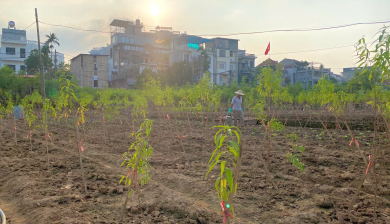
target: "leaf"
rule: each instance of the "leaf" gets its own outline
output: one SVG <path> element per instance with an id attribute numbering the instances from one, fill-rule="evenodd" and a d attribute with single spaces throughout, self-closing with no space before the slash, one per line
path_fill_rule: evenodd
<path id="1" fill-rule="evenodd" d="M 238 155 L 236 150 L 232 147 L 228 147 L 229 151 L 233 154 L 234 158 L 237 159 Z"/>
<path id="2" fill-rule="evenodd" d="M 221 176 L 220 174 L 221 178 L 223 175 L 223 171 L 224 173 L 226 161 L 222 161 L 221 164 Z"/>
<path id="3" fill-rule="evenodd" d="M 219 149 L 219 147 L 217 147 L 213 152 L 208 163 L 209 166 L 211 162 L 212 161 L 215 154 Z"/>
<path id="4" fill-rule="evenodd" d="M 232 133 L 232 131 L 229 127 L 228 132 L 231 137 L 232 138 L 233 138 Z"/>
<path id="5" fill-rule="evenodd" d="M 209 173 L 212 169 L 219 161 L 217 161 L 211 165 L 210 166 L 208 171 L 205 177 L 206 179 Z"/>
<path id="6" fill-rule="evenodd" d="M 220 178 L 216 178 L 218 179 L 215 181 L 215 188 L 217 192 L 218 197 L 220 200 L 219 187 L 219 182 Z"/>
<path id="7" fill-rule="evenodd" d="M 125 177 L 126 176 L 122 176 L 119 182 L 120 185 L 121 183 Z"/>
<path id="8" fill-rule="evenodd" d="M 229 187 L 231 190 L 232 192 L 233 188 L 233 180 L 232 171 L 228 168 L 226 168 L 226 175 L 229 186 Z"/>
<path id="9" fill-rule="evenodd" d="M 230 141 L 230 145 L 235 149 L 238 151 L 239 147 L 236 142 L 232 141 Z"/>

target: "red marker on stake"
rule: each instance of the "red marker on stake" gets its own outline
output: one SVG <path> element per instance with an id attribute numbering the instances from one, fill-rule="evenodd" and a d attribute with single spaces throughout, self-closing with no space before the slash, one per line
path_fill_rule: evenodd
<path id="1" fill-rule="evenodd" d="M 51 141 L 51 145 L 52 143 L 52 139 L 50 135 L 50 134 L 49 132 L 46 136 L 46 140 L 47 139 L 49 138 Z"/>
<path id="2" fill-rule="evenodd" d="M 358 141 L 354 138 L 352 138 L 350 144 L 349 143 L 350 147 L 355 140 L 356 145 L 359 146 L 359 145 Z"/>
<path id="3" fill-rule="evenodd" d="M 81 151 L 84 151 L 84 149 L 82 145 L 81 146 L 82 140 L 82 138 L 79 144 L 79 147 Z"/>
<path id="4" fill-rule="evenodd" d="M 367 176 L 372 160 L 371 162 L 372 155 L 369 155 L 369 163 L 366 170 L 366 174 Z"/>

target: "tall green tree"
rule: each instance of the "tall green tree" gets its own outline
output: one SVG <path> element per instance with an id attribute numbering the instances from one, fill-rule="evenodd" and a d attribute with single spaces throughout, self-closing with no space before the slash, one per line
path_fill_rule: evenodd
<path id="1" fill-rule="evenodd" d="M 29 57 L 25 60 L 25 64 L 27 67 L 27 73 L 30 74 L 34 75 L 40 71 L 39 56 L 38 50 L 36 49 L 35 49 L 31 51 Z M 53 67 L 53 65 L 52 61 L 48 56 L 41 54 L 44 72 Z"/>
<path id="2" fill-rule="evenodd" d="M 379 82 L 380 80 L 380 72 L 378 69 L 371 71 L 370 69 L 366 72 L 362 70 L 356 70 L 354 74 L 354 77 L 348 82 L 347 86 L 348 90 L 355 93 L 361 90 L 365 91 L 373 89 L 372 88 L 373 81 L 374 82 Z"/>
<path id="3" fill-rule="evenodd" d="M 51 59 L 52 57 L 54 47 L 54 45 L 60 46 L 59 40 L 56 35 L 57 34 L 51 33 L 48 35 L 46 35 L 47 40 L 46 40 L 45 44 L 49 46 L 51 54 Z"/>
<path id="4" fill-rule="evenodd" d="M 47 46 L 46 44 L 42 47 L 41 52 L 43 55 L 48 56 L 49 52 L 50 54 L 50 49 L 48 45 Z"/>

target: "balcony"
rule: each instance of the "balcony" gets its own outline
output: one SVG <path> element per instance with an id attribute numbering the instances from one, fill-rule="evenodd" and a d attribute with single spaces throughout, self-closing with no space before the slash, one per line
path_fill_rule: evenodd
<path id="1" fill-rule="evenodd" d="M 12 61 L 25 62 L 23 61 L 27 59 L 26 55 L 27 57 L 26 53 L 24 58 L 23 59 L 19 53 L 15 53 L 17 54 L 4 54 L 0 55 L 0 58 L 1 60 Z"/>

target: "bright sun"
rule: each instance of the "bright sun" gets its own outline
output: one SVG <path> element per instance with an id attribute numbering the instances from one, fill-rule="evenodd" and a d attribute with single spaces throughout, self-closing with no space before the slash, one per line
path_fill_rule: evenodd
<path id="1" fill-rule="evenodd" d="M 151 5 L 150 9 L 150 13 L 154 16 L 158 16 L 160 12 L 160 9 L 157 5 L 153 4 L 154 5 Z"/>

